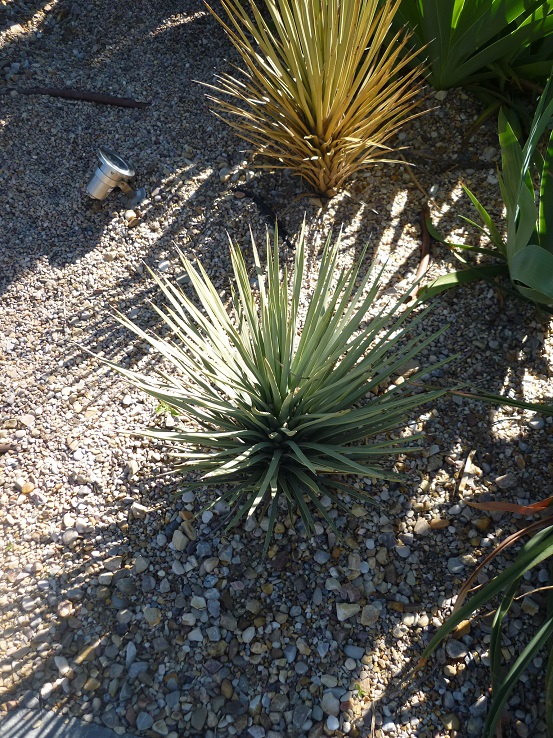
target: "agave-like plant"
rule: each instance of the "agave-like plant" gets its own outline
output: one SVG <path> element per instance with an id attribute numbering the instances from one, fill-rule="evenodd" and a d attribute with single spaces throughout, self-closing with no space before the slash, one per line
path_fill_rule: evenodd
<path id="1" fill-rule="evenodd" d="M 547 310 L 553 309 L 553 132 L 549 134 L 548 146 L 544 157 L 539 150 L 540 139 L 553 120 L 553 78 L 550 77 L 537 106 L 527 142 L 521 146 L 505 114 L 501 111 L 499 117 L 499 138 L 502 155 L 502 170 L 499 176 L 500 188 L 506 211 L 506 235 L 505 239 L 485 208 L 470 190 L 464 188 L 483 221 L 483 226 L 464 218 L 486 234 L 495 248 L 480 248 L 462 244 L 449 243 L 427 222 L 428 229 L 435 238 L 454 250 L 461 249 L 466 253 L 478 253 L 502 258 L 502 263 L 471 266 L 439 277 L 420 293 L 428 298 L 450 287 L 480 279 L 487 279 L 504 274 L 509 275 L 514 290 L 525 299 L 539 304 Z M 535 187 L 533 179 L 537 176 L 539 189 Z"/>
<path id="2" fill-rule="evenodd" d="M 421 56 L 428 59 L 430 83 L 437 89 L 447 89 L 459 86 L 466 86 L 493 91 L 493 83 L 506 80 L 515 81 L 548 79 L 553 61 L 551 42 L 553 31 L 553 3 L 549 0 L 402 0 L 400 9 L 396 17 L 396 24 L 406 23 L 413 31 L 415 43 L 421 46 Z"/>
<path id="3" fill-rule="evenodd" d="M 419 663 L 419 667 L 423 666 L 432 653 L 459 624 L 495 600 L 499 600 L 492 623 L 489 653 L 492 689 L 492 699 L 481 738 L 493 738 L 499 725 L 505 704 L 521 676 L 544 646 L 548 652 L 548 664 L 544 672 L 546 711 L 548 736 L 553 736 L 553 616 L 553 581 L 551 565 L 553 558 L 553 524 L 552 509 L 553 497 L 531 505 L 523 506 L 503 502 L 469 503 L 474 507 L 484 510 L 506 511 L 528 516 L 538 513 L 542 515 L 541 519 L 531 523 L 507 537 L 481 562 L 463 586 L 459 594 L 452 614 L 438 630 L 426 648 Z M 502 638 L 504 621 L 509 615 L 513 602 L 523 583 L 525 574 L 543 563 L 549 563 L 550 577 L 546 591 L 546 605 L 543 609 L 543 618 L 530 639 L 513 661 L 506 668 L 503 663 Z M 509 547 L 520 541 L 525 535 L 530 537 L 520 549 L 514 561 L 482 587 L 465 602 L 471 587 L 482 570 L 495 558 Z"/>
<path id="4" fill-rule="evenodd" d="M 421 68 L 407 69 L 414 55 L 402 55 L 408 40 L 404 32 L 399 30 L 390 40 L 387 36 L 400 0 L 313 0 L 306 2 L 283 0 L 264 0 L 269 16 L 267 21 L 253 0 L 249 4 L 250 13 L 238 0 L 221 0 L 229 19 L 228 23 L 211 11 L 222 24 L 246 66 L 237 77 L 227 74 L 219 75 L 220 87 L 213 88 L 239 102 L 211 96 L 227 122 L 235 129 L 239 136 L 253 144 L 255 152 L 270 160 L 265 166 L 289 168 L 305 179 L 314 191 L 324 196 L 332 197 L 353 174 L 389 154 L 388 144 L 415 106 L 418 89 L 413 83 Z"/>
<path id="5" fill-rule="evenodd" d="M 285 500 L 290 511 L 299 513 L 308 532 L 313 532 L 313 508 L 332 526 L 333 522 L 320 500 L 324 494 L 346 511 L 341 492 L 366 501 L 368 495 L 342 481 L 342 475 L 397 479 L 393 473 L 375 463 L 380 458 L 412 450 L 411 440 L 389 433 L 402 427 L 414 408 L 443 394 L 443 389 L 421 392 L 407 381 L 390 385 L 390 378 L 438 336 L 409 336 L 413 324 L 424 319 L 424 312 L 405 324 L 415 307 L 405 307 L 409 294 L 367 322 L 367 313 L 378 292 L 378 279 L 370 283 L 371 270 L 360 278 L 361 259 L 346 269 L 337 269 L 339 241 L 328 239 L 321 256 L 318 278 L 306 304 L 301 300 L 305 261 L 305 230 L 301 234 L 296 250 L 293 275 L 279 261 L 278 240 L 267 239 L 267 266 L 264 270 L 252 238 L 253 258 L 258 291 L 256 300 L 242 252 L 231 243 L 230 250 L 235 282 L 229 311 L 203 268 L 181 257 L 198 303 L 163 276 L 153 275 L 165 298 L 165 307 L 154 307 L 170 331 L 168 339 L 146 332 L 122 315 L 118 320 L 157 350 L 168 366 L 147 375 L 107 362 L 130 382 L 158 400 L 181 419 L 177 429 L 147 429 L 143 435 L 162 440 L 174 448 L 177 472 L 200 472 L 199 486 L 215 486 L 218 496 L 233 508 L 229 528 L 251 514 L 269 515 L 265 552 L 271 539 L 281 500 Z M 305 304 L 305 317 L 299 322 Z"/>

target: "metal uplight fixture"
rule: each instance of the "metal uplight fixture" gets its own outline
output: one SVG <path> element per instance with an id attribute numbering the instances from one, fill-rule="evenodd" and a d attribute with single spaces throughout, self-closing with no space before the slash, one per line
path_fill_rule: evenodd
<path id="1" fill-rule="evenodd" d="M 100 163 L 87 186 L 86 191 L 89 196 L 97 200 L 104 200 L 116 187 L 129 196 L 127 204 L 130 208 L 138 204 L 146 197 L 145 188 L 133 189 L 128 182 L 135 176 L 135 171 L 123 159 L 106 147 L 102 146 L 97 150 Z"/>

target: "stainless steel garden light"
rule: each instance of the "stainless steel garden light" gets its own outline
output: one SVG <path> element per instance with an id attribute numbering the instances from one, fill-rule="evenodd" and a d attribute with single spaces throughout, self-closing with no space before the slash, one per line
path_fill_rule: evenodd
<path id="1" fill-rule="evenodd" d="M 97 150 L 100 163 L 87 186 L 86 191 L 89 196 L 97 200 L 103 200 L 117 187 L 129 196 L 127 206 L 137 205 L 144 199 L 146 194 L 144 188 L 133 189 L 128 182 L 135 176 L 135 171 L 123 159 L 106 147 L 102 146 Z"/>

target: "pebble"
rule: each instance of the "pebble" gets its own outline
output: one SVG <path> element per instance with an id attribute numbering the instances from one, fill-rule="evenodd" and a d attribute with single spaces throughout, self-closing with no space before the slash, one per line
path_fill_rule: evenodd
<path id="1" fill-rule="evenodd" d="M 193 596 L 191 599 L 190 603 L 191 607 L 195 609 L 202 610 L 206 609 L 206 601 L 204 597 L 197 596 Z"/>
<path id="2" fill-rule="evenodd" d="M 135 644 L 131 641 L 129 641 L 126 647 L 125 656 L 125 663 L 127 671 L 135 659 L 137 654 L 137 650 Z"/>
<path id="3" fill-rule="evenodd" d="M 428 521 L 424 518 L 418 518 L 415 524 L 414 530 L 414 534 L 424 536 L 430 534 L 431 528 Z"/>
<path id="4" fill-rule="evenodd" d="M 141 555 L 138 555 L 135 560 L 134 565 L 134 571 L 138 574 L 142 573 L 148 569 L 149 565 L 149 560 Z"/>
<path id="5" fill-rule="evenodd" d="M 320 705 L 322 709 L 325 714 L 329 715 L 338 716 L 340 709 L 340 701 L 336 698 L 332 692 L 325 692 L 322 697 Z"/>
<path id="6" fill-rule="evenodd" d="M 545 422 L 543 418 L 536 414 L 533 418 L 528 421 L 528 426 L 534 430 L 542 430 L 545 426 Z"/>
<path id="7" fill-rule="evenodd" d="M 162 736 L 168 736 L 169 730 L 165 721 L 162 719 L 157 721 L 152 724 L 152 730 L 156 733 Z"/>
<path id="8" fill-rule="evenodd" d="M 108 559 L 104 563 L 104 568 L 111 572 L 115 572 L 119 570 L 122 566 L 123 560 L 121 556 L 115 556 Z"/>
<path id="9" fill-rule="evenodd" d="M 372 605 L 366 605 L 363 609 L 361 614 L 360 621 L 363 626 L 369 627 L 375 624 L 379 619 L 381 614 L 379 609 Z"/>
<path id="10" fill-rule="evenodd" d="M 358 614 L 361 609 L 360 604 L 340 603 L 336 603 L 336 611 L 337 617 L 340 622 L 343 622 L 353 617 Z"/>
<path id="11" fill-rule="evenodd" d="M 446 644 L 446 651 L 449 657 L 453 659 L 461 659 L 465 658 L 468 654 L 468 650 L 466 646 L 460 641 L 453 639 L 449 639 Z"/>
<path id="12" fill-rule="evenodd" d="M 174 574 L 178 576 L 180 576 L 184 575 L 186 570 L 182 563 L 176 560 L 172 562 L 171 569 Z"/>
<path id="13" fill-rule="evenodd" d="M 443 724 L 446 730 L 459 730 L 460 726 L 460 722 L 458 716 L 453 713 L 448 713 L 441 718 Z"/>
<path id="14" fill-rule="evenodd" d="M 252 626 L 251 626 L 247 628 L 242 632 L 242 641 L 246 644 L 252 643 L 251 642 L 255 636 L 256 631 L 254 627 Z"/>
<path id="15" fill-rule="evenodd" d="M 143 520 L 146 519 L 148 512 L 148 508 L 141 504 L 135 501 L 132 504 L 129 511 L 132 518 L 139 520 Z"/>
<path id="16" fill-rule="evenodd" d="M 327 563 L 330 559 L 330 553 L 327 551 L 317 550 L 314 555 L 314 559 L 317 564 L 323 565 Z"/>
<path id="17" fill-rule="evenodd" d="M 154 722 L 153 717 L 149 714 L 145 712 L 141 712 L 137 715 L 136 722 L 136 726 L 139 731 L 144 731 L 149 730 L 152 726 Z"/>
<path id="18" fill-rule="evenodd" d="M 203 563 L 204 569 L 205 567 L 206 572 L 210 573 L 216 569 L 219 563 L 219 561 L 218 557 L 213 557 L 206 559 Z"/>
<path id="19" fill-rule="evenodd" d="M 518 738 L 528 738 L 530 732 L 528 727 L 525 723 L 518 719 L 515 723 L 515 728 Z"/>
<path id="20" fill-rule="evenodd" d="M 191 718 L 191 724 L 194 729 L 200 732 L 204 727 L 207 717 L 207 710 L 204 706 L 200 706 L 195 709 L 192 713 Z"/>
<path id="21" fill-rule="evenodd" d="M 540 606 L 536 601 L 529 597 L 525 597 L 522 602 L 521 609 L 526 613 L 532 616 L 537 615 L 540 610 Z"/>
<path id="22" fill-rule="evenodd" d="M 188 539 L 181 530 L 175 530 L 172 536 L 172 545 L 176 551 L 181 552 L 185 550 L 188 544 Z"/>
<path id="23" fill-rule="evenodd" d="M 360 661 L 365 654 L 365 649 L 360 647 L 348 644 L 344 648 L 344 653 L 349 657 Z"/>
<path id="24" fill-rule="evenodd" d="M 310 716 L 312 711 L 308 705 L 302 704 L 295 707 L 292 714 L 292 723 L 294 727 L 297 731 L 301 730 L 303 725 L 306 723 Z"/>
<path id="25" fill-rule="evenodd" d="M 69 528 L 63 532 L 62 537 L 63 544 L 68 547 L 72 547 L 78 539 L 79 535 L 77 531 L 73 528 Z"/>
<path id="26" fill-rule="evenodd" d="M 469 708 L 471 715 L 478 716 L 485 716 L 487 712 L 488 708 L 488 701 L 486 695 L 481 695 Z"/>
<path id="27" fill-rule="evenodd" d="M 146 575 L 142 577 L 141 587 L 143 592 L 146 593 L 153 591 L 157 587 L 157 583 L 154 577 L 149 575 Z"/>
<path id="28" fill-rule="evenodd" d="M 148 665 L 146 662 L 141 662 L 135 661 L 128 669 L 128 676 L 131 681 L 134 681 L 139 675 L 143 674 L 147 671 Z"/>
<path id="29" fill-rule="evenodd" d="M 248 734 L 253 738 L 263 738 L 267 735 L 264 727 L 260 725 L 253 725 L 248 728 Z"/>
<path id="30" fill-rule="evenodd" d="M 146 607 L 144 610 L 144 617 L 146 621 L 150 627 L 154 627 L 158 625 L 161 621 L 161 613 L 159 609 L 154 607 Z"/>
<path id="31" fill-rule="evenodd" d="M 69 663 L 65 657 L 61 656 L 54 656 L 54 662 L 59 672 L 60 676 L 65 676 L 72 672 L 72 668 L 70 667 Z"/>
<path id="32" fill-rule="evenodd" d="M 21 609 L 25 612 L 30 612 L 36 608 L 37 602 L 34 598 L 30 597 L 23 597 L 21 603 Z"/>
<path id="33" fill-rule="evenodd" d="M 314 592 L 313 590 L 312 602 L 315 607 L 317 607 L 321 605 L 323 601 L 323 595 L 322 591 L 320 587 L 315 587 Z"/>
<path id="34" fill-rule="evenodd" d="M 287 710 L 289 705 L 289 699 L 285 694 L 277 693 L 272 698 L 270 704 L 270 712 L 277 712 L 281 713 Z"/>
<path id="35" fill-rule="evenodd" d="M 515 475 L 511 473 L 507 473 L 496 478 L 495 481 L 496 486 L 503 490 L 507 490 L 516 487 L 518 483 Z"/>
<path id="36" fill-rule="evenodd" d="M 326 729 L 332 732 L 338 730 L 340 726 L 340 722 L 337 717 L 333 715 L 329 715 L 326 720 Z"/>
<path id="37" fill-rule="evenodd" d="M 467 734 L 473 736 L 481 736 L 482 734 L 483 721 L 481 717 L 471 717 L 467 722 L 466 726 Z"/>
<path id="38" fill-rule="evenodd" d="M 462 560 L 458 557 L 452 557 L 448 559 L 447 566 L 448 570 L 453 574 L 460 573 L 465 569 L 465 565 Z"/>

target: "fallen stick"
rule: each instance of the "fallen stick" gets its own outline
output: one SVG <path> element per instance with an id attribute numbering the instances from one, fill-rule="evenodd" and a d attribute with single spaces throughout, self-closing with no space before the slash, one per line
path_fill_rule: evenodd
<path id="1" fill-rule="evenodd" d="M 82 90 L 42 87 L 25 87 L 21 88 L 10 88 L 19 94 L 26 95 L 44 95 L 82 101 L 128 108 L 133 108 L 144 109 L 150 106 L 151 102 L 142 102 L 129 98 L 120 97 Z"/>

